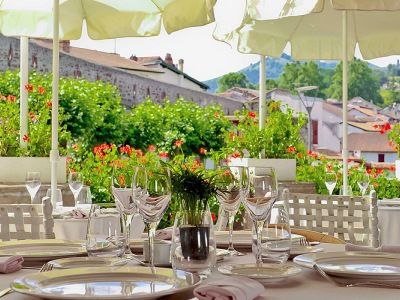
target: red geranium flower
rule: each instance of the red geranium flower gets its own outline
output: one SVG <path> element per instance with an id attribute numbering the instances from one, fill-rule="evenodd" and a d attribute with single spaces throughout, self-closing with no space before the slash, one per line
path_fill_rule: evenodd
<path id="1" fill-rule="evenodd" d="M 32 84 L 26 84 L 25 86 L 25 90 L 27 90 L 29 92 L 33 92 L 34 88 Z"/>
<path id="2" fill-rule="evenodd" d="M 169 156 L 167 152 L 163 151 L 162 150 L 159 154 L 159 157 L 162 158 L 168 158 Z"/>
<path id="3" fill-rule="evenodd" d="M 230 156 L 233 158 L 240 158 L 241 157 L 240 153 L 236 151 L 237 152 L 235 152 Z"/>
<path id="4" fill-rule="evenodd" d="M 52 106 L 52 101 L 47 101 L 46 104 L 48 108 L 51 108 Z"/>
<path id="5" fill-rule="evenodd" d="M 72 148 L 74 151 L 78 151 L 79 149 L 79 148 L 78 144 L 74 144 L 73 143 Z"/>
<path id="6" fill-rule="evenodd" d="M 45 88 L 43 86 L 39 86 L 38 89 L 38 93 L 42 95 L 46 92 Z"/>
<path id="7" fill-rule="evenodd" d="M 297 156 L 299 159 L 303 158 L 303 154 L 299 152 L 298 154 L 297 152 Z"/>
<path id="8" fill-rule="evenodd" d="M 22 140 L 25 142 L 29 142 L 30 139 L 28 135 L 25 134 L 25 136 L 24 134 Z"/>
<path id="9" fill-rule="evenodd" d="M 123 154 L 131 155 L 132 153 L 132 148 L 128 145 L 124 145 L 126 146 L 121 146 L 119 149 L 120 153 Z"/>
<path id="10" fill-rule="evenodd" d="M 256 117 L 256 113 L 252 111 L 251 111 L 249 112 L 248 113 L 248 117 L 254 119 Z"/>
<path id="11" fill-rule="evenodd" d="M 202 146 L 199 150 L 199 153 L 202 155 L 206 155 L 207 154 L 207 150 L 203 147 Z"/>
<path id="12" fill-rule="evenodd" d="M 183 145 L 183 141 L 181 140 L 176 140 L 174 143 L 175 146 L 177 147 L 181 147 Z"/>
<path id="13" fill-rule="evenodd" d="M 156 146 L 154 145 L 149 145 L 148 147 L 148 151 L 151 152 L 155 152 L 156 150 Z"/>
<path id="14" fill-rule="evenodd" d="M 12 95 L 8 95 L 7 97 L 7 101 L 10 103 L 12 103 L 16 102 L 16 96 Z"/>
<path id="15" fill-rule="evenodd" d="M 395 172 L 395 166 L 393 165 L 392 164 L 389 168 L 389 169 L 391 172 Z"/>
<path id="16" fill-rule="evenodd" d="M 295 153 L 296 151 L 296 150 L 295 146 L 289 146 L 286 151 L 289 153 Z"/>
<path id="17" fill-rule="evenodd" d="M 211 213 L 212 221 L 215 222 L 216 222 L 217 218 L 215 214 L 216 213 Z"/>

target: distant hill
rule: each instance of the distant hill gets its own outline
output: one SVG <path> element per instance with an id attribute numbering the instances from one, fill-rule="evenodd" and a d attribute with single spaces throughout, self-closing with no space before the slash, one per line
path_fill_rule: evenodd
<path id="1" fill-rule="evenodd" d="M 272 79 L 277 79 L 281 75 L 286 64 L 295 62 L 290 55 L 283 53 L 280 58 L 276 58 L 268 57 L 266 61 L 266 73 L 267 78 Z M 245 74 L 251 83 L 258 84 L 259 80 L 259 62 L 252 64 L 245 68 L 237 71 Z M 315 61 L 320 68 L 325 69 L 334 69 L 338 63 L 338 61 L 326 61 L 318 60 Z M 218 88 L 218 81 L 220 77 L 216 77 L 218 78 L 211 79 L 203 82 L 210 87 L 209 92 L 214 93 Z M 369 66 L 374 69 L 382 69 L 375 65 L 369 63 Z"/>

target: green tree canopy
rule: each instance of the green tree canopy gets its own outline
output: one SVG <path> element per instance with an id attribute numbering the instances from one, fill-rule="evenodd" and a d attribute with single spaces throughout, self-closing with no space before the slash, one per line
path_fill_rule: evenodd
<path id="1" fill-rule="evenodd" d="M 218 81 L 218 88 L 217 92 L 221 93 L 233 87 L 251 88 L 253 87 L 244 73 L 240 73 L 232 72 L 222 76 Z"/>
<path id="2" fill-rule="evenodd" d="M 348 86 L 348 95 L 349 99 L 356 97 L 361 97 L 367 100 L 372 100 L 376 104 L 382 104 L 383 102 L 381 95 L 379 93 L 379 89 L 380 83 L 379 78 L 377 78 L 369 67 L 367 63 L 358 59 L 354 59 L 349 63 Z M 330 85 L 326 93 L 328 97 L 334 98 L 340 101 L 342 100 L 342 63 L 337 65 Z"/>

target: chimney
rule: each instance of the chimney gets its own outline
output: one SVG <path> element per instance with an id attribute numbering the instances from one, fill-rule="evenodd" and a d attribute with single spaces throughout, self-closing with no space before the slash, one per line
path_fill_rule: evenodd
<path id="1" fill-rule="evenodd" d="M 167 53 L 164 60 L 167 64 L 172 65 L 173 65 L 173 61 L 172 57 L 170 53 Z"/>
<path id="2" fill-rule="evenodd" d="M 138 61 L 138 59 L 136 55 L 131 55 L 130 58 L 130 60 L 137 61 Z"/>
<path id="3" fill-rule="evenodd" d="M 184 60 L 183 59 L 179 59 L 178 61 L 179 71 L 181 71 L 183 73 L 184 64 Z"/>
<path id="4" fill-rule="evenodd" d="M 60 44 L 62 51 L 69 53 L 70 51 L 70 41 L 68 40 L 64 40 L 60 42 Z"/>

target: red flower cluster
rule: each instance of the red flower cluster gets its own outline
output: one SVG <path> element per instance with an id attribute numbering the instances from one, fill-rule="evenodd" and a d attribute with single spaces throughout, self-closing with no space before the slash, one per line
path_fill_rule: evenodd
<path id="1" fill-rule="evenodd" d="M 148 147 L 148 151 L 151 152 L 155 152 L 156 150 L 156 146 L 154 145 L 149 145 Z"/>
<path id="2" fill-rule="evenodd" d="M 22 140 L 25 142 L 29 142 L 30 140 L 29 136 L 25 134 L 25 136 L 24 134 Z"/>
<path id="3" fill-rule="evenodd" d="M 183 145 L 183 141 L 181 140 L 176 140 L 174 143 L 175 147 L 179 147 L 179 148 Z"/>
<path id="4" fill-rule="evenodd" d="M 119 149 L 120 153 L 123 154 L 127 154 L 129 157 L 132 153 L 132 148 L 128 145 L 124 145 L 126 146 L 121 146 Z"/>
<path id="5" fill-rule="evenodd" d="M 144 155 L 143 151 L 139 149 L 135 149 L 135 153 L 137 157 L 143 157 Z"/>
<path id="6" fill-rule="evenodd" d="M 45 94 L 46 91 L 44 87 L 43 86 L 39 86 L 38 89 L 38 93 L 42 95 Z"/>
<path id="7" fill-rule="evenodd" d="M 296 151 L 296 147 L 294 146 L 289 146 L 286 151 L 289 153 L 295 153 Z"/>
<path id="8" fill-rule="evenodd" d="M 25 90 L 27 90 L 29 92 L 33 92 L 34 88 L 32 84 L 26 84 L 25 86 Z"/>
<path id="9" fill-rule="evenodd" d="M 105 143 L 98 146 L 94 147 L 93 151 L 97 158 L 102 159 L 104 159 L 108 151 L 109 152 L 112 148 L 112 146 Z"/>
<path id="10" fill-rule="evenodd" d="M 52 101 L 47 101 L 46 104 L 48 108 L 52 108 Z"/>
<path id="11" fill-rule="evenodd" d="M 208 154 L 207 153 L 207 149 L 206 149 L 203 147 L 202 146 L 199 150 L 199 154 L 204 155 Z"/>
<path id="12" fill-rule="evenodd" d="M 308 150 L 307 153 L 307 155 L 313 158 L 318 158 L 318 154 L 310 150 Z"/>
<path id="13" fill-rule="evenodd" d="M 211 213 L 211 217 L 213 222 L 215 223 L 217 219 L 217 218 L 215 214 L 216 213 Z"/>
<path id="14" fill-rule="evenodd" d="M 28 114 L 30 119 L 33 123 L 37 122 L 37 117 L 34 112 L 29 112 Z"/>
<path id="15" fill-rule="evenodd" d="M 241 156 L 239 152 L 237 151 L 236 151 L 230 155 L 232 156 L 230 157 L 235 158 L 240 158 Z"/>
<path id="16" fill-rule="evenodd" d="M 379 131 L 382 135 L 383 134 L 390 130 L 391 128 L 391 127 L 390 123 L 386 123 L 382 125 L 375 124 L 373 127 L 376 129 L 379 129 Z"/>
<path id="17" fill-rule="evenodd" d="M 7 97 L 7 101 L 10 103 L 12 103 L 16 102 L 16 96 L 12 95 L 8 95 Z"/>
<path id="18" fill-rule="evenodd" d="M 389 168 L 389 171 L 394 172 L 395 172 L 396 168 L 395 169 L 395 165 L 391 165 Z"/>
<path id="19" fill-rule="evenodd" d="M 249 112 L 248 113 L 248 117 L 253 119 L 256 118 L 256 113 L 252 111 L 251 111 Z"/>
<path id="20" fill-rule="evenodd" d="M 162 150 L 159 154 L 159 157 L 162 158 L 168 158 L 169 156 L 167 152 L 163 151 Z"/>

